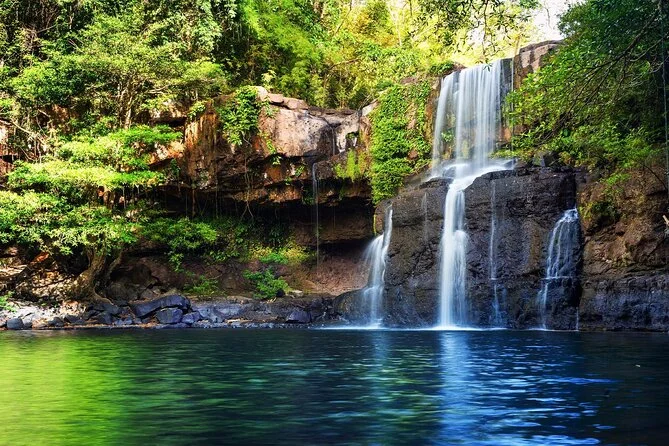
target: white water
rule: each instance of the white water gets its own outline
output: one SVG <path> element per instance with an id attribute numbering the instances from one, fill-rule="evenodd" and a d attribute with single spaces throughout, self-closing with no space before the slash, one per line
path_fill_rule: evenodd
<path id="1" fill-rule="evenodd" d="M 489 159 L 502 135 L 501 114 L 503 60 L 487 65 L 477 66 L 454 73 L 443 79 L 438 105 L 431 176 L 452 176 L 444 204 L 444 222 L 440 246 L 440 311 L 438 327 L 450 329 L 467 324 L 466 280 L 467 272 L 466 255 L 468 238 L 465 227 L 465 199 L 464 190 L 473 183 L 475 179 L 486 173 L 506 168 L 502 162 L 494 162 Z M 444 156 L 452 155 L 456 162 L 443 161 Z M 445 133 L 452 142 L 442 139 Z"/>
<path id="2" fill-rule="evenodd" d="M 547 253 L 546 268 L 546 274 L 542 284 L 542 288 L 538 295 L 538 306 L 540 313 L 542 328 L 546 328 L 546 314 L 549 285 L 556 280 L 568 278 L 573 278 L 575 266 L 574 251 L 574 247 L 578 242 L 580 228 L 579 217 L 577 209 L 571 209 L 566 211 L 558 221 L 551 232 L 551 236 Z"/>
<path id="3" fill-rule="evenodd" d="M 318 277 L 320 263 L 319 248 L 319 223 L 318 190 L 317 165 L 315 162 L 312 166 L 312 191 L 314 204 L 315 216 L 315 227 L 316 249 L 316 277 Z"/>
<path id="4" fill-rule="evenodd" d="M 385 282 L 385 277 L 387 254 L 390 243 L 392 232 L 392 208 L 389 208 L 386 214 L 383 234 L 376 237 L 369 246 L 365 253 L 365 262 L 369 267 L 368 285 L 363 291 L 363 296 L 368 305 L 369 314 L 368 319 L 367 328 L 377 328 L 382 326 L 383 317 L 381 309 Z"/>
<path id="5" fill-rule="evenodd" d="M 491 182 L 491 226 L 489 242 L 489 279 L 493 289 L 492 316 L 491 323 L 493 327 L 501 327 L 503 323 L 500 307 L 497 273 L 497 248 L 496 241 L 497 219 L 495 202 L 496 204 L 496 189 L 495 182 Z"/>

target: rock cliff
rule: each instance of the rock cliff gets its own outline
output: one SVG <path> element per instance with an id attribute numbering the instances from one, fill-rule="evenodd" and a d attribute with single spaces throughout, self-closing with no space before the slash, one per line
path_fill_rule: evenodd
<path id="1" fill-rule="evenodd" d="M 493 301 L 497 292 L 504 326 L 512 328 L 527 328 L 539 326 L 537 299 L 545 272 L 545 260 L 552 229 L 566 209 L 574 208 L 576 197 L 576 174 L 571 171 L 556 171 L 548 169 L 521 169 L 490 173 L 478 178 L 465 192 L 466 208 L 466 223 L 469 240 L 467 252 L 467 290 L 469 310 L 469 324 L 476 326 L 493 326 Z M 393 207 L 393 231 L 389 249 L 384 306 L 386 324 L 393 326 L 428 326 L 436 324 L 439 310 L 439 247 L 443 224 L 444 201 L 448 188 L 448 180 L 433 180 L 415 189 L 406 191 L 385 204 Z M 554 328 L 568 329 L 575 327 L 578 283 L 565 283 L 560 287 L 571 292 L 551 291 L 548 325 Z M 493 214 L 495 218 L 494 239 L 490 238 Z M 353 293 L 348 295 L 347 300 L 360 298 Z M 495 268 L 495 280 L 491 280 L 491 267 Z M 339 300 L 338 308 L 345 309 L 346 305 Z M 493 251 L 494 263 L 489 257 Z"/>

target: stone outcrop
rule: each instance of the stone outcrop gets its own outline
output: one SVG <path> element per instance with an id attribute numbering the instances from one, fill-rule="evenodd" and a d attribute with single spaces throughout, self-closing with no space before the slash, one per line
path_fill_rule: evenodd
<path id="1" fill-rule="evenodd" d="M 628 180 L 615 188 L 617 197 L 613 204 L 604 186 L 593 181 L 583 187 L 579 195 L 579 201 L 586 212 L 583 221 L 585 239 L 583 292 L 580 309 L 580 328 L 590 330 L 669 330 L 669 241 L 666 222 L 662 216 L 668 216 L 666 190 L 662 181 L 663 168 L 658 166 L 634 172 Z"/>
<path id="2" fill-rule="evenodd" d="M 666 189 L 661 181 L 662 169 L 638 171 L 617 188 L 615 203 L 605 186 L 580 172 L 563 169 L 534 168 L 491 173 L 478 178 L 466 191 L 466 225 L 469 238 L 467 254 L 467 287 L 469 324 L 482 327 L 499 325 L 493 314 L 493 301 L 497 299 L 503 326 L 510 328 L 533 328 L 541 325 L 538 295 L 546 284 L 546 307 L 545 323 L 548 328 L 570 330 L 642 330 L 665 331 L 669 328 L 669 228 L 663 217 L 666 213 Z M 443 225 L 443 204 L 449 185 L 448 180 L 435 180 L 408 190 L 381 206 L 382 210 L 390 204 L 393 208 L 393 232 L 389 249 L 384 304 L 385 324 L 392 326 L 430 326 L 437 323 L 439 309 L 439 246 Z M 546 259 L 552 230 L 564 211 L 578 205 L 583 237 L 577 251 L 573 276 L 545 281 Z M 345 319 L 354 322 L 364 320 L 365 301 L 360 290 L 340 295 L 335 302 L 335 311 Z M 491 242 L 491 218 L 495 214 L 495 235 Z M 494 259 L 495 280 L 491 280 L 491 252 Z M 377 212 L 377 226 L 381 229 L 383 212 Z"/>
<path id="3" fill-rule="evenodd" d="M 73 307 L 54 308 L 46 310 L 36 306 L 26 305 L 11 311 L 0 310 L 0 329 L 14 330 L 37 329 L 78 329 L 104 327 L 124 328 L 131 327 L 158 328 L 170 328 L 249 327 L 304 326 L 316 323 L 326 323 L 334 319 L 332 298 L 325 296 L 310 296 L 298 298 L 287 297 L 270 301 L 265 301 L 242 297 L 219 298 L 203 301 L 193 301 L 181 295 L 167 295 L 151 300 L 116 304 L 103 300 L 78 309 L 77 314 L 67 314 Z"/>
<path id="4" fill-rule="evenodd" d="M 135 315 L 140 318 L 145 318 L 155 313 L 159 310 L 172 309 L 177 309 L 186 311 L 190 309 L 190 301 L 183 296 L 174 294 L 148 301 L 140 301 L 132 302 L 129 304 Z"/>
<path id="5" fill-rule="evenodd" d="M 558 171 L 546 169 L 522 169 L 490 173 L 478 178 L 465 192 L 466 208 L 466 223 L 469 240 L 467 255 L 468 273 L 467 288 L 470 324 L 476 326 L 491 326 L 494 295 L 496 291 L 504 317 L 504 325 L 511 328 L 526 328 L 539 326 L 539 311 L 536 300 L 545 272 L 545 258 L 552 229 L 565 210 L 575 207 L 577 175 L 571 171 Z M 448 180 L 434 180 L 412 190 L 406 190 L 386 204 L 393 206 L 393 231 L 388 253 L 388 265 L 386 270 L 384 307 L 385 323 L 391 326 L 430 326 L 437 323 L 439 308 L 439 247 L 443 224 L 444 201 L 448 188 Z M 575 328 L 578 295 L 551 291 L 547 326 L 562 329 Z M 495 237 L 493 244 L 497 261 L 497 281 L 490 281 L 490 248 L 491 218 L 494 211 L 496 219 Z M 336 310 L 354 320 L 356 315 L 347 312 L 360 298 L 359 293 L 351 293 L 337 300 Z M 562 284 L 567 289 L 578 291 L 578 284 Z M 495 188 L 494 202 L 491 192 Z"/>
<path id="6" fill-rule="evenodd" d="M 155 122 L 176 122 L 184 128 L 184 141 L 158 148 L 151 158 L 152 166 L 173 176 L 175 164 L 178 168 L 179 181 L 161 190 L 165 206 L 176 213 L 199 214 L 203 208 L 219 214 L 268 215 L 274 220 L 287 223 L 299 244 L 315 246 L 314 202 L 319 204 L 320 243 L 333 244 L 363 240 L 372 236 L 371 218 L 373 211 L 370 186 L 366 178 L 353 179 L 338 176 L 338 166 L 344 167 L 349 156 L 361 157 L 367 150 L 370 107 L 362 111 L 324 109 L 310 106 L 302 100 L 269 93 L 263 88 L 257 87 L 258 97 L 263 103 L 256 131 L 240 146 L 226 140 L 217 111 L 230 97 L 222 97 L 209 102 L 201 114 L 187 119 L 182 110 L 172 109 L 167 115 L 154 117 Z"/>
<path id="7" fill-rule="evenodd" d="M 325 322 L 333 318 L 332 304 L 332 298 L 325 297 L 284 298 L 271 301 L 262 301 L 254 299 L 238 297 L 238 298 L 218 299 L 214 301 L 193 304 L 193 309 L 201 315 L 202 320 L 195 325 L 206 326 L 212 324 L 228 324 L 241 321 L 248 323 L 277 323 L 304 324 L 320 322 Z"/>
<path id="8" fill-rule="evenodd" d="M 535 72 L 546 63 L 547 57 L 558 48 L 561 42 L 560 40 L 550 40 L 528 45 L 520 49 L 518 54 L 514 58 L 513 64 L 514 66 L 513 72 L 514 76 L 513 82 L 514 88 L 519 88 L 525 78 L 530 74 Z"/>

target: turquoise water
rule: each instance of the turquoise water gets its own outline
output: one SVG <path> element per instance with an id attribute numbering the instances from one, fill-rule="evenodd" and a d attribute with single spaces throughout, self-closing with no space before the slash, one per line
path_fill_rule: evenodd
<path id="1" fill-rule="evenodd" d="M 126 445 L 165 444 L 510 444 L 667 444 L 669 428 L 669 335 L 490 331 L 486 332 L 289 330 L 226 330 L 27 332 L 0 332 L 0 384 L 2 388 L 0 408 L 0 444 L 23 445 L 121 444 Z"/>

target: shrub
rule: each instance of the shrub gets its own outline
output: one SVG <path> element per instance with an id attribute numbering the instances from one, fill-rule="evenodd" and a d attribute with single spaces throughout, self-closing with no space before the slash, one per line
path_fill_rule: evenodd
<path id="1" fill-rule="evenodd" d="M 277 297 L 289 287 L 287 283 L 282 277 L 276 277 L 273 268 L 269 267 L 263 270 L 254 272 L 247 270 L 243 273 L 245 278 L 252 282 L 256 290 L 255 296 L 264 299 L 269 299 L 275 297 Z"/>

